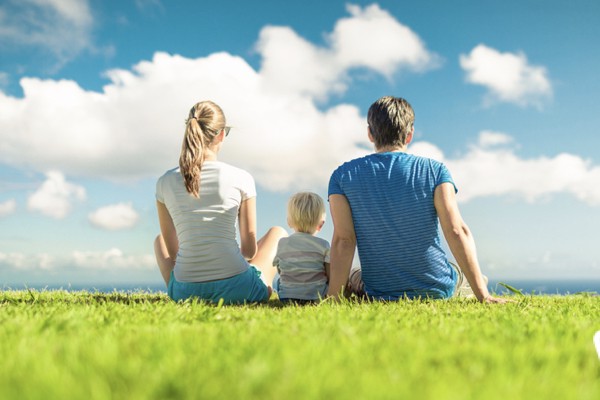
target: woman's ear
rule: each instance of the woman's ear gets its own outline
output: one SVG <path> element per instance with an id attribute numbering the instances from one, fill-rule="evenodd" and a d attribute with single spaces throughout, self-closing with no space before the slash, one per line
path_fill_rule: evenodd
<path id="1" fill-rule="evenodd" d="M 219 133 L 219 134 L 215 136 L 214 140 L 216 143 L 220 143 L 223 142 L 225 137 L 226 137 L 225 130 L 226 129 L 222 129 Z"/>

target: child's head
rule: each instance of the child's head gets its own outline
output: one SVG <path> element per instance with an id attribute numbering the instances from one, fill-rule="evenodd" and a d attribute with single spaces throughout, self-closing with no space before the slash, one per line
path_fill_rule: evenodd
<path id="1" fill-rule="evenodd" d="M 313 234 L 320 230 L 325 220 L 325 207 L 323 199 L 317 194 L 310 192 L 301 192 L 295 194 L 289 199 L 287 208 L 288 214 L 288 225 L 296 231 Z"/>

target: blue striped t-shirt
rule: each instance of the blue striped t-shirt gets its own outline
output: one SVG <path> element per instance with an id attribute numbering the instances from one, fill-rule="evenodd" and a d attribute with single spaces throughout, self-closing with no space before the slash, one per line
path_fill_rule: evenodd
<path id="1" fill-rule="evenodd" d="M 448 169 L 441 163 L 430 159 L 401 152 L 374 153 L 345 163 L 333 172 L 329 184 L 328 195 L 340 194 L 346 196 L 351 209 L 365 290 L 368 295 L 382 299 L 394 300 L 405 296 L 410 298 L 419 297 L 448 298 L 452 296 L 457 277 L 442 248 L 437 214 L 434 205 L 434 191 L 437 186 L 446 182 L 454 183 Z"/>

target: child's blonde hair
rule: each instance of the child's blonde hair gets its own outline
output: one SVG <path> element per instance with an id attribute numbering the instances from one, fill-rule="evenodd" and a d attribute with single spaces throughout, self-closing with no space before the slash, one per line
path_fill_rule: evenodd
<path id="1" fill-rule="evenodd" d="M 319 224 L 323 221 L 325 213 L 325 207 L 323 199 L 317 194 L 310 192 L 299 192 L 290 197 L 287 208 L 288 216 L 288 224 L 294 229 L 299 232 L 308 233 L 312 234 L 319 229 Z"/>

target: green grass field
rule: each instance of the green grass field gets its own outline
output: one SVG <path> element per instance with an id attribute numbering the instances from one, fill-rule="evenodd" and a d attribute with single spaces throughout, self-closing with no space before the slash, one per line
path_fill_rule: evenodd
<path id="1" fill-rule="evenodd" d="M 517 303 L 500 306 L 489 306 L 466 300 L 436 301 L 403 301 L 396 303 L 344 302 L 305 306 L 282 306 L 277 302 L 261 305 L 217 307 L 195 302 L 176 304 L 163 295 L 148 294 L 0 291 L 0 399 L 212 399 L 397 399 L 401 398 L 476 399 L 600 399 L 600 363 L 592 342 L 594 332 L 600 329 L 600 297 L 588 295 L 516 297 Z"/>

